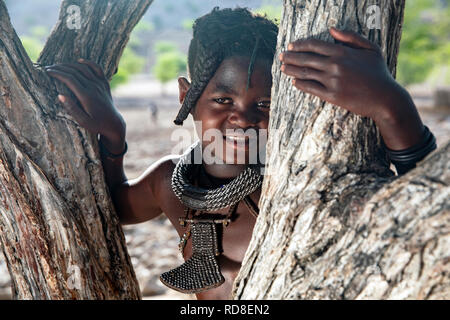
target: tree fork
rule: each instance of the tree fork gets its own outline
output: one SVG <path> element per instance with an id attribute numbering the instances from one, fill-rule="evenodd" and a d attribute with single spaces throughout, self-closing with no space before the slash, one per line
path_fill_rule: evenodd
<path id="1" fill-rule="evenodd" d="M 0 0 L 0 211 L 0 236 L 2 247 L 12 279 L 14 298 L 19 299 L 139 299 L 141 295 L 134 271 L 127 251 L 123 233 L 113 207 L 104 177 L 95 137 L 77 125 L 56 100 L 57 92 L 69 93 L 63 86 L 55 83 L 41 70 L 40 66 L 75 61 L 82 57 L 96 62 L 104 69 L 107 79 L 111 79 L 133 28 L 151 4 L 152 0 L 116 1 L 99 1 L 91 2 L 76 0 L 62 2 L 59 18 L 38 60 L 37 66 L 32 64 L 11 24 L 4 1 Z M 69 5 L 79 9 L 79 26 L 70 29 L 68 22 L 72 15 Z"/>

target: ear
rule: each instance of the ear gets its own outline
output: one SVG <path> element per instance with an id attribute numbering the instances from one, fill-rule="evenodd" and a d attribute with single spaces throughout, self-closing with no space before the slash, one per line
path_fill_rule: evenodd
<path id="1" fill-rule="evenodd" d="M 179 94 L 179 98 L 180 104 L 183 104 L 183 102 L 190 87 L 190 83 L 189 82 L 185 77 L 180 77 L 178 78 Z"/>

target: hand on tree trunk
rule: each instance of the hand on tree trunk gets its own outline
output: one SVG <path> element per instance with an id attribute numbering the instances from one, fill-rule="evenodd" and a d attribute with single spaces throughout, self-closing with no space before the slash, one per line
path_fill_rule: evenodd
<path id="1" fill-rule="evenodd" d="M 341 31 L 331 27 L 329 32 L 338 43 L 335 44 L 315 39 L 296 40 L 288 45 L 288 51 L 281 53 L 279 58 L 282 62 L 281 71 L 287 75 L 293 77 L 292 83 L 297 89 L 314 95 L 328 102 L 341 107 L 358 115 L 372 118 L 376 123 L 387 147 L 394 150 L 409 148 L 419 142 L 423 131 L 423 125 L 415 106 L 406 90 L 397 83 L 390 73 L 379 46 L 353 31 Z"/>
<path id="2" fill-rule="evenodd" d="M 85 128 L 93 134 L 99 133 L 106 138 L 105 141 L 106 147 L 113 153 L 120 153 L 124 145 L 126 125 L 122 117 L 113 104 L 109 84 L 101 68 L 96 63 L 82 59 L 79 59 L 78 63 L 71 63 L 57 64 L 45 67 L 45 69 L 50 76 L 64 83 L 75 96 L 78 101 L 75 101 L 69 97 L 60 94 L 58 97 L 68 112 L 74 117 L 78 124 Z"/>

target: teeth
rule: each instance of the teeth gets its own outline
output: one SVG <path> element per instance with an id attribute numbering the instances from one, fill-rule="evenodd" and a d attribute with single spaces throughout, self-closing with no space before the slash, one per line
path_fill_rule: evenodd
<path id="1" fill-rule="evenodd" d="M 235 142 L 233 141 L 239 142 L 243 142 L 247 140 L 248 139 L 247 137 L 243 137 L 229 136 L 225 136 L 226 139 Z"/>

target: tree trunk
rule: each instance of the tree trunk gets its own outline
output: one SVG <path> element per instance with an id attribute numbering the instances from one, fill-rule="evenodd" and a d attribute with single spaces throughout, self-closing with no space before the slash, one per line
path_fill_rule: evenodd
<path id="1" fill-rule="evenodd" d="M 72 62 L 79 58 L 91 59 L 102 66 L 108 79 L 113 75 L 130 33 L 153 0 L 63 1 L 58 22 L 52 32 L 38 61 L 34 67 L 11 25 L 5 4 L 0 0 L 0 237 L 3 250 L 12 279 L 13 294 L 16 299 L 139 299 L 141 295 L 124 240 L 124 236 L 113 207 L 104 177 L 95 137 L 77 125 L 56 101 L 57 90 L 55 84 L 38 66 L 66 62 Z M 68 94 L 67 89 L 62 85 L 58 90 Z"/>
<path id="2" fill-rule="evenodd" d="M 371 120 L 357 116 L 295 89 L 288 78 L 280 72 L 280 62 L 275 58 L 273 69 L 272 105 L 267 150 L 267 175 L 264 180 L 260 205 L 261 214 L 255 226 L 252 239 L 233 289 L 234 299 L 418 299 L 450 298 L 449 261 L 450 251 L 449 208 L 450 188 L 449 157 L 450 143 L 430 155 L 413 170 L 401 177 L 394 177 L 389 170 L 380 141 L 379 133 Z M 310 36 L 331 41 L 327 29 L 332 26 L 357 31 L 380 45 L 391 71 L 394 75 L 400 37 L 404 5 L 404 0 L 381 0 L 376 2 L 381 14 L 380 29 L 368 29 L 366 19 L 373 1 L 323 1 L 285 0 L 278 39 L 278 53 L 292 41 Z"/>

